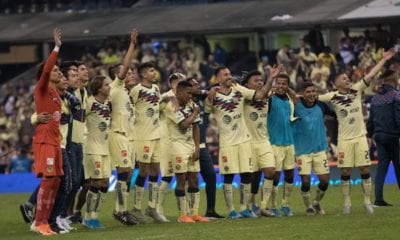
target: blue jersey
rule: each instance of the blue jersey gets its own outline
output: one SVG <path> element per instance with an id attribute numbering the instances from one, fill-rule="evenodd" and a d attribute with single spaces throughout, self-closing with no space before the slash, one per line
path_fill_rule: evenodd
<path id="1" fill-rule="evenodd" d="M 267 123 L 268 125 L 268 131 L 270 139 L 271 144 L 273 145 L 286 146 L 294 144 L 294 141 L 292 127 L 292 122 L 290 121 L 291 113 L 291 109 L 289 99 L 286 95 L 282 96 L 277 96 L 273 95 L 270 99 L 269 106 L 269 111 Z"/>
<path id="2" fill-rule="evenodd" d="M 295 115 L 301 119 L 297 121 L 294 124 L 295 153 L 297 156 L 305 154 L 315 153 L 328 150 L 327 149 L 326 131 L 324 123 L 324 114 L 335 116 L 334 112 L 325 104 L 321 102 L 315 102 L 313 106 L 307 106 L 303 99 L 295 104 Z"/>

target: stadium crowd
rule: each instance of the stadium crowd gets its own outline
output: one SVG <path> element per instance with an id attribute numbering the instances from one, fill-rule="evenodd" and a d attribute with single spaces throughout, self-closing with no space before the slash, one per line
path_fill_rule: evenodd
<path id="1" fill-rule="evenodd" d="M 329 185 L 329 158 L 336 158 L 341 172 L 341 186 L 344 199 L 343 214 L 351 214 L 350 177 L 352 168 L 358 168 L 362 179 L 363 205 L 369 215 L 375 213 L 371 202 L 372 182 L 370 172 L 371 157 L 365 125 L 367 119 L 368 138 L 374 136 L 381 158 L 378 173 L 374 206 L 391 206 L 383 200 L 383 182 L 390 160 L 398 167 L 398 157 L 385 155 L 400 147 L 396 145 L 388 151 L 386 141 L 397 143 L 398 135 L 391 136 L 390 129 L 400 123 L 400 111 L 388 103 L 400 102 L 400 94 L 396 91 L 398 66 L 394 41 L 380 42 L 380 38 L 387 40 L 389 34 L 378 27 L 375 36 L 351 37 L 346 28 L 340 43 L 340 51 L 335 57 L 324 43 L 319 26 L 315 26 L 301 41 L 298 50 L 285 46 L 272 56 L 261 51 L 254 55 L 256 70 L 241 66 L 234 76 L 225 64 L 239 56 L 227 53 L 218 43 L 212 50 L 204 38 L 194 39 L 189 36 L 177 44 L 153 44 L 148 36 L 138 43 L 138 31 L 132 30 L 128 41 L 115 42 L 98 50 L 95 54 L 85 53 L 78 62 L 57 58 L 62 45 L 61 30 L 55 29 L 53 33 L 55 46 L 47 60 L 38 66 L 37 84 L 26 86 L 22 80 L 14 87 L 8 84 L 3 87 L 6 94 L 2 106 L 1 127 L 3 168 L 11 172 L 27 172 L 32 166 L 29 156 L 33 151 L 34 171 L 42 180 L 27 202 L 19 206 L 24 220 L 31 223 L 30 230 L 46 236 L 73 231 L 71 224 L 79 222 L 91 229 L 102 228 L 98 214 L 106 197 L 112 169 L 116 169 L 117 175 L 115 208 L 112 214 L 115 219 L 125 225 L 143 224 L 147 222 L 142 210 L 145 190 L 149 193 L 145 215 L 161 223 L 170 222 L 164 214 L 163 206 L 173 176 L 178 181 L 175 190 L 179 215 L 177 221 L 183 223 L 205 222 L 223 217 L 215 211 L 216 189 L 216 175 L 213 165 L 217 160 L 224 183 L 223 190 L 229 218 L 243 218 L 293 216 L 290 201 L 296 167 L 301 177 L 301 192 L 307 215 L 326 214 L 320 203 Z M 203 217 L 199 212 L 200 196 L 198 181 L 199 172 L 206 183 L 206 212 Z M 237 212 L 233 199 L 233 179 L 235 174 L 240 175 L 240 206 Z M 133 186 L 133 209 L 127 210 L 133 167 L 140 171 Z M 319 181 L 314 198 L 311 198 L 310 181 L 311 172 L 317 175 Z M 279 205 L 277 200 L 281 171 L 284 176 L 282 200 Z M 325 115 L 338 119 L 338 126 L 327 122 L 329 137 L 325 128 Z M 370 118 L 364 100 L 369 91 L 372 96 Z M 387 114 L 394 114 L 393 122 L 381 117 Z M 261 182 L 260 201 L 256 201 Z M 83 215 L 81 211 L 84 203 L 86 207 Z"/>

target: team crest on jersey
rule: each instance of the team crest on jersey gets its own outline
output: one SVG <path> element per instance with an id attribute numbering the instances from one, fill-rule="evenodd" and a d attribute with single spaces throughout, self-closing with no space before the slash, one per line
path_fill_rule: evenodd
<path id="1" fill-rule="evenodd" d="M 107 128 L 107 123 L 105 122 L 100 122 L 98 125 L 98 129 L 102 132 L 104 132 Z"/>
<path id="2" fill-rule="evenodd" d="M 148 92 L 144 90 L 140 89 L 142 90 L 139 90 L 138 98 L 153 105 L 154 106 L 158 105 L 160 98 L 157 92 Z"/>
<path id="3" fill-rule="evenodd" d="M 175 166 L 176 170 L 180 170 L 181 168 L 181 166 L 179 165 L 177 165 Z"/>
<path id="4" fill-rule="evenodd" d="M 124 165 L 128 164 L 128 160 L 126 159 L 123 160 Z"/>
<path id="5" fill-rule="evenodd" d="M 353 116 L 351 119 L 350 117 L 349 123 L 350 125 L 354 124 L 356 120 L 355 119 Z"/>
<path id="6" fill-rule="evenodd" d="M 46 169 L 47 173 L 51 173 L 53 170 L 53 166 L 47 166 Z"/>
<path id="7" fill-rule="evenodd" d="M 229 167 L 227 166 L 224 167 L 225 172 L 228 172 L 229 171 Z"/>
<path id="8" fill-rule="evenodd" d="M 259 117 L 257 112 L 251 112 L 249 116 L 252 121 L 256 121 L 258 118 Z"/>
<path id="9" fill-rule="evenodd" d="M 146 160 L 149 158 L 148 154 L 143 154 L 143 159 Z"/>
<path id="10" fill-rule="evenodd" d="M 353 89 L 350 89 L 350 93 L 346 95 L 336 95 L 336 94 L 332 97 L 331 101 L 336 104 L 339 104 L 345 106 L 350 106 L 353 102 L 356 97 L 358 93 L 358 91 Z"/>
<path id="11" fill-rule="evenodd" d="M 96 169 L 94 172 L 94 173 L 96 176 L 100 175 L 100 170 Z"/>
<path id="12" fill-rule="evenodd" d="M 214 106 L 218 107 L 222 110 L 230 112 L 234 112 L 243 97 L 242 93 L 238 91 L 235 91 L 234 94 L 231 99 L 224 99 L 217 97 L 215 99 L 213 103 Z"/>
<path id="13" fill-rule="evenodd" d="M 155 112 L 153 108 L 149 108 L 146 110 L 146 114 L 148 117 L 152 117 L 153 116 Z"/>

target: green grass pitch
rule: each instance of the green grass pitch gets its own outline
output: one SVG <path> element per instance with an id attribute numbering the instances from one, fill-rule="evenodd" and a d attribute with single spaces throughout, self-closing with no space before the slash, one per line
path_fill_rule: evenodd
<path id="1" fill-rule="evenodd" d="M 245 219 L 235 220 L 221 220 L 204 223 L 184 224 L 176 222 L 177 214 L 176 202 L 173 191 L 169 192 L 166 203 L 166 215 L 172 222 L 165 224 L 158 224 L 149 219 L 147 224 L 127 227 L 114 220 L 111 215 L 115 200 L 115 193 L 109 193 L 100 214 L 100 219 L 105 228 L 98 230 L 89 230 L 80 225 L 75 226 L 79 229 L 67 234 L 48 237 L 54 239 L 97 240 L 103 240 L 133 239 L 137 240 L 154 239 L 171 239 L 175 240 L 204 239 L 212 240 L 217 239 L 294 239 L 298 240 L 305 239 L 316 239 L 320 240 L 329 239 L 339 240 L 344 239 L 360 239 L 364 240 L 371 239 L 400 239 L 400 192 L 396 185 L 385 185 L 385 200 L 395 205 L 392 207 L 376 208 L 374 215 L 367 215 L 363 207 L 361 189 L 360 185 L 352 187 L 352 213 L 348 216 L 342 215 L 342 198 L 340 186 L 330 187 L 321 204 L 326 212 L 326 216 L 306 216 L 305 210 L 299 188 L 294 188 L 291 199 L 291 205 L 294 213 L 293 217 Z M 24 223 L 17 206 L 27 200 L 28 194 L 1 194 L 0 239 L 43 239 L 44 237 L 29 231 L 29 225 Z M 217 191 L 217 212 L 227 216 L 222 190 Z M 200 213 L 204 213 L 205 201 L 204 189 L 202 192 Z M 238 190 L 235 190 L 235 201 L 238 208 Z M 131 193 L 129 206 L 134 205 Z M 315 196 L 315 188 L 312 188 L 312 196 Z M 146 207 L 144 201 L 142 209 Z"/>

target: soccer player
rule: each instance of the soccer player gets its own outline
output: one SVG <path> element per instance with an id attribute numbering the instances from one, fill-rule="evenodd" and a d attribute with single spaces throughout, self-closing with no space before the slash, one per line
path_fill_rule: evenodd
<path id="1" fill-rule="evenodd" d="M 83 152 L 82 146 L 84 137 L 85 128 L 84 123 L 85 116 L 84 115 L 84 109 L 82 109 L 82 100 L 75 97 L 75 92 L 78 91 L 79 85 L 79 77 L 77 72 L 78 66 L 78 62 L 74 61 L 64 61 L 59 68 L 68 81 L 68 90 L 69 94 L 78 100 L 79 106 L 75 106 L 76 110 L 72 114 L 73 120 L 68 123 L 70 132 L 68 145 L 69 163 L 70 161 L 71 173 L 72 188 L 71 190 L 66 198 L 67 209 L 64 209 L 60 220 L 65 222 L 66 216 L 73 214 L 71 209 L 74 203 L 75 196 L 80 186 L 81 180 L 82 170 Z M 73 224 L 76 220 L 70 217 L 69 218 Z"/>
<path id="2" fill-rule="evenodd" d="M 267 126 L 268 100 L 264 99 L 258 100 L 246 100 L 244 106 L 245 121 L 251 136 L 251 144 L 253 167 L 254 172 L 251 190 L 252 195 L 250 201 L 252 204 L 251 208 L 254 213 L 258 213 L 264 216 L 275 216 L 271 211 L 267 210 L 267 206 L 273 187 L 273 182 L 275 171 L 275 159 L 272 147 L 269 141 Z M 250 89 L 257 90 L 261 89 L 264 84 L 262 73 L 258 71 L 253 71 L 248 73 L 242 83 L 245 86 Z M 261 172 L 264 174 L 262 193 L 259 209 L 255 203 L 255 195 L 257 194 L 260 182 Z M 272 68 L 270 74 L 269 74 L 267 83 L 269 90 L 271 87 L 273 78 L 280 72 L 282 66 Z"/>
<path id="3" fill-rule="evenodd" d="M 275 83 L 275 92 L 269 99 L 268 126 L 268 131 L 275 157 L 275 173 L 271 198 L 272 207 L 271 210 L 278 218 L 282 213 L 286 216 L 291 216 L 293 215 L 288 202 L 293 188 L 295 161 L 294 142 L 292 130 L 292 114 L 294 110 L 292 99 L 289 95 L 289 85 L 290 79 L 288 75 L 284 73 L 281 73 L 276 76 Z M 278 190 L 278 184 L 282 169 L 284 170 L 284 189 L 281 210 L 280 212 L 277 208 L 276 198 Z"/>
<path id="4" fill-rule="evenodd" d="M 133 53 L 136 45 L 138 32 L 133 30 L 130 36 L 130 44 L 126 54 L 114 81 L 110 84 L 111 88 L 110 98 L 111 106 L 111 124 L 109 138 L 109 147 L 112 164 L 117 170 L 116 199 L 115 210 L 113 213 L 114 218 L 124 224 L 129 225 L 133 225 L 137 223 L 131 214 L 127 210 L 127 203 L 130 185 L 130 180 L 134 163 L 132 160 L 132 156 L 130 156 L 129 147 L 128 131 L 130 130 L 130 119 L 133 113 L 132 105 L 128 90 L 125 85 L 125 79 L 128 72 L 133 57 Z"/>
<path id="5" fill-rule="evenodd" d="M 168 128 L 166 122 L 166 118 L 161 110 L 160 117 L 160 127 L 161 155 L 163 158 L 160 162 L 161 177 L 161 181 L 158 192 L 157 207 L 157 211 L 162 219 L 166 222 L 170 221 L 164 216 L 164 207 L 163 207 L 170 183 L 174 175 L 174 172 L 172 164 L 172 160 L 169 153 L 170 151 L 170 146 Z M 169 76 L 169 83 L 171 88 L 167 93 L 162 94 L 161 98 L 163 99 L 174 98 L 176 95 L 176 88 L 179 82 L 185 79 L 184 75 L 180 73 L 174 73 Z"/>
<path id="6" fill-rule="evenodd" d="M 61 46 L 61 31 L 56 28 L 53 32 L 54 41 L 56 46 L 50 55 L 45 64 L 39 71 L 38 75 L 40 76 L 39 81 L 34 90 L 34 100 L 37 113 L 48 112 L 53 118 L 47 123 L 41 124 L 36 127 L 33 142 L 35 170 L 36 176 L 42 178 L 42 180 L 38 194 L 35 221 L 33 225 L 31 229 L 45 236 L 56 234 L 50 228 L 48 221 L 49 217 L 54 205 L 55 199 L 60 183 L 60 178 L 63 174 L 62 165 L 62 160 L 60 144 L 60 129 L 61 105 L 59 93 L 55 89 L 55 85 L 60 81 L 58 76 L 59 72 L 56 62 L 59 50 Z"/>
<path id="7" fill-rule="evenodd" d="M 67 233 L 72 229 L 67 222 L 63 221 L 61 217 L 66 208 L 66 197 L 70 191 L 72 186 L 71 179 L 71 169 L 68 154 L 67 147 L 69 139 L 69 124 L 72 119 L 71 115 L 80 105 L 79 101 L 66 91 L 69 84 L 67 78 L 59 71 L 59 77 L 60 81 L 55 85 L 57 91 L 61 98 L 61 117 L 60 122 L 61 144 L 61 148 L 63 164 L 62 164 L 64 175 L 60 179 L 60 186 L 56 197 L 54 206 L 48 220 L 51 230 L 57 233 Z M 31 118 L 32 125 L 42 124 L 47 122 L 40 119 L 36 113 L 34 113 Z M 37 196 L 38 190 L 37 188 L 32 195 Z M 36 198 L 33 202 L 36 204 Z"/>
<path id="8" fill-rule="evenodd" d="M 372 214 L 374 210 L 370 201 L 371 187 L 371 180 L 369 168 L 370 165 L 369 150 L 366 137 L 366 132 L 362 109 L 362 91 L 367 88 L 371 80 L 378 72 L 382 67 L 395 53 L 394 48 L 383 53 L 383 57 L 362 80 L 353 85 L 347 74 L 341 74 L 336 77 L 335 84 L 337 91 L 327 93 L 323 95 L 319 96 L 319 100 L 325 102 L 329 102 L 333 105 L 335 112 L 338 117 L 338 166 L 341 170 L 342 190 L 344 198 L 344 203 L 343 214 L 350 214 L 351 210 L 350 187 L 350 178 L 352 167 L 359 167 L 362 180 L 362 186 L 364 198 L 364 206 L 368 214 Z"/>
<path id="9" fill-rule="evenodd" d="M 216 175 L 211 157 L 206 145 L 206 135 L 207 129 L 209 125 L 209 114 L 205 112 L 204 107 L 205 100 L 208 94 L 208 91 L 200 89 L 200 85 L 197 80 L 193 78 L 189 78 L 188 81 L 192 84 L 193 88 L 192 94 L 193 100 L 200 108 L 200 123 L 199 121 L 200 135 L 200 173 L 205 183 L 205 187 L 207 200 L 207 204 L 205 216 L 209 219 L 221 219 L 225 217 L 218 214 L 215 209 L 216 201 Z"/>
<path id="10" fill-rule="evenodd" d="M 81 145 L 83 150 L 86 139 L 85 134 L 87 133 L 85 123 L 85 111 L 88 97 L 88 93 L 86 87 L 88 86 L 89 78 L 89 73 L 87 68 L 84 62 L 76 62 L 77 67 L 78 79 L 78 88 L 73 92 L 74 96 L 80 100 L 81 104 L 81 110 L 74 114 L 73 119 L 73 129 L 72 136 L 75 147 L 79 149 Z M 79 187 L 74 186 L 76 190 L 76 188 L 82 187 L 82 188 L 78 195 L 78 200 L 76 205 L 74 209 L 76 192 L 70 195 L 71 200 L 69 204 L 67 212 L 69 214 L 73 213 L 67 218 L 73 223 L 82 222 L 81 210 L 86 200 L 87 192 L 89 188 L 89 182 L 84 179 L 84 174 L 83 165 L 76 161 L 76 171 L 73 175 L 77 184 L 80 177 Z"/>
<path id="11" fill-rule="evenodd" d="M 169 134 L 170 148 L 170 154 L 174 171 L 177 181 L 177 185 L 175 189 L 175 193 L 177 200 L 179 213 L 178 222 L 187 223 L 192 223 L 196 221 L 205 222 L 210 221 L 198 214 L 200 198 L 200 194 L 198 186 L 198 173 L 200 169 L 199 160 L 199 147 L 200 135 L 198 123 L 200 122 L 199 114 L 200 110 L 198 106 L 191 100 L 192 85 L 187 81 L 182 81 L 177 84 L 176 91 L 176 98 L 178 102 L 178 110 L 172 100 L 168 103 L 164 111 Z M 186 180 L 188 184 L 189 209 L 187 209 L 187 203 L 185 190 Z M 190 212 L 189 217 L 187 212 Z"/>
<path id="12" fill-rule="evenodd" d="M 253 170 L 251 158 L 251 146 L 250 141 L 251 137 L 244 119 L 244 100 L 261 99 L 266 97 L 269 90 L 266 84 L 259 90 L 253 90 L 240 86 L 235 83 L 228 67 L 220 66 L 215 71 L 216 78 L 219 83 L 219 87 L 212 87 L 205 102 L 205 111 L 209 113 L 213 113 L 216 119 L 219 131 L 219 142 L 220 146 L 219 153 L 219 160 L 220 174 L 224 175 L 224 191 L 225 199 L 229 213 L 229 218 L 254 217 L 250 210 L 246 208 L 250 197 L 251 183 L 251 177 Z M 240 214 L 235 210 L 233 202 L 233 189 L 232 184 L 234 175 L 240 173 L 241 180 L 240 191 Z"/>
<path id="13" fill-rule="evenodd" d="M 88 132 L 89 132 L 85 146 L 84 153 L 85 153 L 84 162 L 85 178 L 90 180 L 90 185 L 86 201 L 86 210 L 85 217 L 82 223 L 87 227 L 92 229 L 101 228 L 102 226 L 98 218 L 98 214 L 101 204 L 104 200 L 108 189 L 109 178 L 111 175 L 111 165 L 109 156 L 108 137 L 111 117 L 110 106 L 107 100 L 110 94 L 111 85 L 111 81 L 103 76 L 97 76 L 90 82 L 90 88 L 93 95 L 88 99 L 86 111 L 86 124 Z"/>
<path id="14" fill-rule="evenodd" d="M 320 203 L 328 187 L 329 181 L 329 167 L 326 152 L 328 148 L 326 137 L 326 131 L 324 123 L 324 115 L 336 117 L 335 113 L 324 103 L 317 101 L 317 87 L 311 82 L 305 82 L 303 86 L 303 96 L 295 105 L 295 115 L 300 119 L 294 123 L 295 154 L 297 159 L 297 166 L 302 183 L 301 187 L 301 191 L 306 209 L 307 215 L 314 215 L 315 213 L 323 215 L 325 213 Z M 316 192 L 316 196 L 313 202 L 310 201 L 310 177 L 311 171 L 318 176 L 319 184 Z"/>
<path id="15" fill-rule="evenodd" d="M 134 131 L 134 135 L 135 150 L 139 164 L 139 174 L 136 179 L 135 186 L 134 208 L 131 212 L 135 216 L 143 218 L 142 210 L 141 212 L 145 180 L 149 176 L 148 184 L 149 196 L 148 207 L 146 210 L 146 214 L 158 222 L 165 222 L 165 219 L 160 216 L 156 209 L 157 204 L 158 182 L 158 176 L 160 169 L 160 153 L 161 155 L 160 136 L 159 109 L 161 98 L 160 91 L 156 84 L 156 73 L 154 64 L 147 62 L 141 64 L 138 68 L 138 72 L 141 82 L 131 90 L 131 96 L 134 104 L 136 121 L 134 127 L 141 131 Z"/>
<path id="16" fill-rule="evenodd" d="M 392 162 L 397 181 L 398 186 L 400 186 L 400 171 L 399 148 L 398 140 L 400 136 L 400 93 L 396 88 L 398 76 L 396 72 L 392 70 L 387 70 L 380 76 L 384 83 L 379 88 L 376 95 L 371 99 L 370 115 L 367 124 L 367 129 L 369 137 L 373 136 L 378 152 L 378 165 L 375 180 L 375 200 L 374 205 L 375 207 L 386 206 L 392 206 L 392 204 L 388 203 L 384 200 L 383 193 L 385 179 L 391 160 Z"/>

